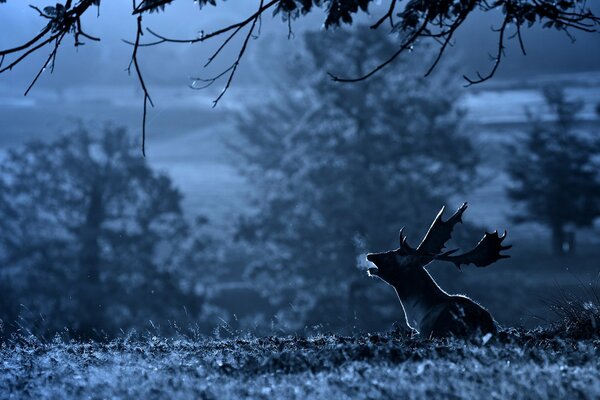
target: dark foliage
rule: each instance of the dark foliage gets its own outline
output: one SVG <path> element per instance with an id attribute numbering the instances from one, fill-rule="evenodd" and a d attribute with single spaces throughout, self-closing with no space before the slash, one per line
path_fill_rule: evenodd
<path id="1" fill-rule="evenodd" d="M 591 133 L 576 128 L 577 114 L 582 110 L 583 104 L 576 100 L 568 100 L 563 89 L 556 87 L 548 87 L 542 92 L 552 121 L 544 121 L 529 109 L 529 121 L 531 128 L 523 140 L 510 147 L 508 171 L 513 183 L 508 190 L 509 197 L 523 206 L 523 211 L 514 215 L 516 222 L 536 222 L 544 225 L 551 230 L 553 237 L 553 250 L 559 255 L 573 250 L 574 239 L 568 237 L 569 232 L 574 236 L 574 228 L 590 226 L 600 213 L 600 140 Z"/>
<path id="2" fill-rule="evenodd" d="M 107 128 L 102 135 L 94 136 L 82 130 L 49 143 L 35 142 L 9 151 L 0 165 L 0 281 L 5 288 L 1 295 L 0 317 L 5 323 L 4 334 L 17 330 L 30 330 L 38 334 L 48 334 L 65 329 L 77 336 L 111 335 L 123 329 L 146 326 L 150 320 L 157 325 L 167 325 L 167 320 L 184 319 L 186 311 L 197 317 L 201 302 L 189 284 L 185 290 L 182 281 L 200 277 L 197 264 L 203 245 L 182 213 L 181 195 L 167 176 L 153 171 L 137 153 L 135 143 L 122 129 Z"/>
<path id="3" fill-rule="evenodd" d="M 558 319 L 552 322 L 548 328 L 542 330 L 548 338 L 562 338 L 580 340 L 587 340 L 600 338 L 600 282 L 597 278 L 596 281 L 585 284 L 580 282 L 578 291 L 570 291 L 558 286 L 557 295 L 544 301 Z"/>

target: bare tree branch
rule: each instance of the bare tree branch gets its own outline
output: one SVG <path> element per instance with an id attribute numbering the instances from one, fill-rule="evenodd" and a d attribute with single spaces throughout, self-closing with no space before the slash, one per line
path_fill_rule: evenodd
<path id="1" fill-rule="evenodd" d="M 367 73 L 357 77 L 341 77 L 329 73 L 333 80 L 339 82 L 358 82 L 369 78 L 383 69 L 422 40 L 429 39 L 435 40 L 439 45 L 438 55 L 425 73 L 426 77 L 432 73 L 453 41 L 456 32 L 477 8 L 485 12 L 500 12 L 504 15 L 501 28 L 497 30 L 498 46 L 491 70 L 485 76 L 477 72 L 477 78 L 464 77 L 468 86 L 483 82 L 494 76 L 504 55 L 505 41 L 516 37 L 522 52 L 526 54 L 522 33 L 523 26 L 539 25 L 561 31 L 574 40 L 571 31 L 597 32 L 600 25 L 600 18 L 594 14 L 585 0 L 477 0 L 425 0 L 402 2 L 403 9 L 400 0 L 388 0 L 387 11 L 370 28 L 377 29 L 389 20 L 392 33 L 400 37 L 398 50 Z M 173 38 L 160 34 L 149 28 L 143 29 L 141 17 L 143 13 L 161 9 L 174 0 L 132 0 L 132 13 L 138 16 L 135 42 L 124 41 L 133 46 L 131 62 L 128 71 L 133 65 L 144 94 L 144 105 L 142 135 L 142 153 L 145 154 L 145 143 L 147 106 L 153 104 L 138 64 L 138 51 L 140 47 L 149 47 L 167 43 L 194 44 L 221 37 L 222 41 L 203 66 L 208 67 L 243 29 L 247 30 L 235 60 L 224 70 L 210 78 L 197 78 L 191 86 L 195 89 L 208 87 L 221 78 L 227 77 L 223 89 L 213 102 L 214 107 L 231 86 L 235 74 L 251 38 L 260 35 L 261 18 L 266 11 L 274 8 L 274 14 L 281 13 L 288 30 L 288 37 L 292 37 L 292 19 L 307 13 L 315 6 L 326 9 L 325 28 L 352 22 L 355 14 L 366 11 L 367 7 L 373 0 L 358 2 L 354 0 L 260 0 L 257 10 L 239 22 L 220 28 L 208 33 L 200 32 L 199 36 L 188 39 Z M 40 8 L 34 5 L 30 6 L 44 21 L 40 31 L 22 44 L 0 51 L 0 74 L 11 70 L 29 56 L 47 46 L 53 47 L 25 93 L 29 93 L 47 66 L 53 69 L 59 47 L 67 33 L 74 36 L 75 46 L 83 45 L 82 39 L 97 41 L 101 39 L 88 34 L 82 27 L 81 18 L 93 5 L 99 5 L 98 0 L 63 0 L 65 5 L 58 3 L 53 7 Z M 507 36 L 507 28 L 514 23 L 516 31 L 513 35 Z M 152 41 L 142 42 L 142 36 L 147 31 Z M 199 5 L 207 4 L 207 0 L 198 0 Z M 195 82 L 205 82 L 203 86 L 197 86 Z"/>
<path id="2" fill-rule="evenodd" d="M 466 87 L 476 84 L 481 83 L 488 80 L 493 77 L 497 70 L 500 64 L 502 56 L 504 55 L 504 36 L 507 25 L 509 21 L 508 15 L 504 20 L 502 25 L 499 29 L 498 47 L 496 55 L 494 58 L 494 64 L 492 68 L 488 74 L 483 76 L 477 71 L 477 79 L 472 79 L 463 74 L 463 78 L 467 81 Z"/>
<path id="3" fill-rule="evenodd" d="M 133 49 L 131 60 L 128 68 L 128 72 L 130 72 L 132 63 L 134 65 L 136 73 L 144 95 L 143 102 L 142 132 L 142 154 L 145 158 L 146 123 L 147 115 L 147 106 L 149 102 L 152 107 L 154 107 L 154 105 L 146 86 L 144 79 L 139 66 L 138 60 L 137 53 L 139 46 L 140 39 L 143 34 L 142 23 L 142 15 L 140 14 L 137 18 L 137 29 L 136 38 Z"/>
<path id="4" fill-rule="evenodd" d="M 166 37 L 148 29 L 149 32 L 154 36 L 160 40 L 154 44 L 167 43 L 183 43 L 192 44 L 205 41 L 218 36 L 240 27 L 243 27 L 252 22 L 253 22 L 268 9 L 272 7 L 281 0 L 272 0 L 262 6 L 262 1 L 258 11 L 254 13 L 242 21 L 230 25 L 207 34 L 202 33 L 200 37 L 188 39 L 175 39 Z"/>
<path id="5" fill-rule="evenodd" d="M 377 73 L 388 65 L 392 63 L 396 58 L 406 50 L 410 48 L 416 41 L 420 35 L 425 29 L 427 25 L 427 19 L 418 29 L 411 34 L 395 53 L 386 60 L 374 68 L 369 72 L 361 76 L 354 78 L 341 78 L 331 73 L 328 73 L 332 80 L 336 82 L 357 82 L 365 80 Z"/>
<path id="6" fill-rule="evenodd" d="M 371 27 L 371 29 L 376 29 L 387 19 L 389 19 L 392 30 L 394 28 L 393 15 L 396 4 L 398 0 L 390 0 L 390 3 L 388 11 L 374 24 Z"/>
<path id="7" fill-rule="evenodd" d="M 80 19 L 83 14 L 94 4 L 94 0 L 81 0 L 76 6 L 72 7 L 72 0 L 67 0 L 64 6 L 57 4 L 54 10 L 56 15 L 51 15 L 35 6 L 30 7 L 38 12 L 40 16 L 49 21 L 40 32 L 31 39 L 23 44 L 15 47 L 0 51 L 0 74 L 13 68 L 30 55 L 54 41 L 54 46 L 46 60 L 26 90 L 24 95 L 28 94 L 48 65 L 51 64 L 51 71 L 53 71 L 57 52 L 61 42 L 67 33 L 73 33 L 75 40 L 75 46 L 83 44 L 77 39 L 82 36 L 95 41 L 99 41 L 100 39 L 87 34 L 82 30 Z M 6 55 L 19 53 L 23 52 L 5 67 L 1 68 Z"/>
<path id="8" fill-rule="evenodd" d="M 46 61 L 39 70 L 37 74 L 26 90 L 23 96 L 27 96 L 29 92 L 35 84 L 40 76 L 44 72 L 50 62 L 51 66 L 51 74 L 54 70 L 55 60 L 58 49 L 63 38 L 65 34 L 61 34 L 58 38 L 55 39 L 55 44 L 53 49 L 49 55 Z"/>
<path id="9" fill-rule="evenodd" d="M 252 36 L 253 32 L 260 17 L 260 11 L 263 7 L 263 0 L 260 0 L 260 4 L 258 12 L 254 14 L 255 16 L 236 59 L 230 68 L 229 76 L 225 85 L 223 89 L 216 99 L 213 102 L 213 108 L 217 105 L 219 101 L 224 95 L 230 86 L 236 71 L 243 56 L 247 47 L 249 40 Z"/>
<path id="10" fill-rule="evenodd" d="M 434 61 L 430 67 L 425 74 L 425 76 L 429 76 L 433 71 L 438 64 L 442 57 L 455 32 L 458 28 L 461 25 L 472 10 L 472 8 L 466 8 L 456 19 L 451 25 L 449 30 L 444 31 L 445 40 L 444 40 Z M 471 6 L 475 6 L 473 1 Z"/>

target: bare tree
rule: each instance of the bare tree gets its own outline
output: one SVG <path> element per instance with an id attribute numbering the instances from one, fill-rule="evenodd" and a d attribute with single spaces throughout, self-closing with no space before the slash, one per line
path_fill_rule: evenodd
<path id="1" fill-rule="evenodd" d="M 439 44 L 438 54 L 424 72 L 428 76 L 439 62 L 461 26 L 477 11 L 501 14 L 497 29 L 497 48 L 492 57 L 492 64 L 488 72 L 478 73 L 475 77 L 463 76 L 468 86 L 489 80 L 496 72 L 504 55 L 505 43 L 509 38 L 516 38 L 523 52 L 527 52 L 521 34 L 522 28 L 538 25 L 559 30 L 571 36 L 571 31 L 596 32 L 600 23 L 600 18 L 594 14 L 585 0 L 413 0 L 403 3 L 399 0 L 388 0 L 387 11 L 372 25 L 372 29 L 387 29 L 395 35 L 396 46 L 382 61 L 360 74 L 346 77 L 330 72 L 332 80 L 339 82 L 355 82 L 367 79 L 395 61 L 399 57 L 424 40 L 433 40 Z M 143 91 L 142 148 L 144 152 L 145 127 L 148 105 L 154 105 L 138 62 L 138 49 L 143 46 L 152 46 L 168 43 L 196 44 L 211 40 L 222 40 L 217 50 L 207 58 L 206 68 L 237 35 L 243 36 L 237 55 L 223 71 L 212 77 L 199 77 L 195 81 L 201 83 L 200 88 L 207 87 L 220 80 L 224 80 L 223 90 L 214 100 L 215 106 L 231 85 L 236 72 L 252 38 L 259 34 L 261 17 L 267 13 L 280 14 L 291 34 L 293 20 L 310 12 L 315 8 L 323 8 L 326 12 L 324 27 L 329 28 L 352 23 L 357 14 L 366 13 L 374 0 L 258 0 L 256 11 L 235 23 L 191 38 L 173 38 L 143 26 L 143 16 L 147 13 L 161 11 L 174 0 L 133 0 L 132 13 L 137 16 L 137 26 L 135 39 L 129 42 L 132 46 L 132 55 L 129 69 L 133 68 Z M 97 41 L 101 38 L 88 34 L 82 27 L 82 17 L 95 7 L 100 7 L 101 0 L 65 0 L 65 2 L 41 9 L 35 6 L 30 6 L 44 22 L 40 32 L 24 43 L 0 51 L 0 74 L 9 71 L 30 55 L 44 49 L 49 49 L 48 56 L 24 94 L 29 92 L 45 68 L 53 69 L 58 50 L 66 35 L 73 35 L 75 47 L 81 45 L 86 40 Z M 217 6 L 216 0 L 195 0 L 200 9 L 207 4 Z M 151 37 L 150 41 L 141 40 L 145 33 Z M 3 66 L 6 56 L 12 58 Z"/>

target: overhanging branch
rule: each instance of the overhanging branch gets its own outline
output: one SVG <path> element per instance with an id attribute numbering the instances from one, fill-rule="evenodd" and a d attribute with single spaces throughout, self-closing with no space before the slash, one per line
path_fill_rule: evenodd
<path id="1" fill-rule="evenodd" d="M 600 18 L 595 15 L 584 0 L 484 0 L 423 0 L 404 2 L 397 0 L 388 0 L 384 14 L 370 27 L 377 30 L 388 20 L 392 33 L 399 35 L 399 47 L 396 51 L 366 74 L 356 77 L 342 77 L 330 74 L 335 82 L 358 82 L 373 76 L 421 41 L 431 39 L 438 42 L 439 50 L 436 58 L 426 71 L 425 75 L 431 74 L 452 42 L 458 30 L 475 10 L 486 12 L 501 12 L 503 16 L 501 27 L 497 30 L 498 44 L 491 69 L 485 76 L 477 72 L 477 79 L 464 76 L 468 86 L 483 82 L 493 77 L 497 71 L 504 53 L 506 39 L 517 38 L 522 52 L 526 54 L 522 34 L 522 28 L 537 25 L 562 31 L 572 37 L 571 31 L 597 32 L 600 25 Z M 288 38 L 292 36 L 291 19 L 307 13 L 315 6 L 326 8 L 325 26 L 330 27 L 352 22 L 352 16 L 360 11 L 364 12 L 373 0 L 358 2 L 354 0 L 260 0 L 255 11 L 240 21 L 193 38 L 185 39 L 170 38 L 142 25 L 142 14 L 162 8 L 173 0 L 155 0 L 149 1 L 133 2 L 132 13 L 137 16 L 137 28 L 135 41 L 125 41 L 134 47 L 129 71 L 133 65 L 144 96 L 142 139 L 142 151 L 145 155 L 145 145 L 147 106 L 153 104 L 138 63 L 138 52 L 140 47 L 150 47 L 166 43 L 179 44 L 190 44 L 201 43 L 208 40 L 222 38 L 222 42 L 203 65 L 208 67 L 236 37 L 245 32 L 241 46 L 233 62 L 221 72 L 210 78 L 196 78 L 195 82 L 204 82 L 201 86 L 191 85 L 196 89 L 207 87 L 222 78 L 226 78 L 223 89 L 214 101 L 213 106 L 217 104 L 230 87 L 239 65 L 246 52 L 250 38 L 260 34 L 260 22 L 264 13 L 271 10 L 284 16 L 288 31 Z M 100 39 L 85 32 L 82 27 L 81 17 L 94 5 L 99 5 L 99 0 L 64 0 L 64 5 L 58 3 L 53 7 L 31 7 L 44 21 L 40 31 L 22 44 L 0 51 L 0 74 L 11 70 L 28 57 L 47 46 L 51 46 L 50 53 L 25 92 L 28 94 L 46 68 L 53 69 L 58 50 L 65 36 L 72 33 L 76 46 L 84 45 L 81 39 L 96 41 Z M 154 39 L 145 43 L 141 41 L 145 32 Z M 199 4 L 206 4 L 207 0 L 199 0 Z M 514 25 L 515 33 L 509 34 Z"/>

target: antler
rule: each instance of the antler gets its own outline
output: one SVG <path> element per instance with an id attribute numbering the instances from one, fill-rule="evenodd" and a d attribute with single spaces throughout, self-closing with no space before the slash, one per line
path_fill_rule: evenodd
<path id="1" fill-rule="evenodd" d="M 407 241 L 407 237 L 403 234 L 405 227 L 401 227 L 399 234 L 400 249 L 405 251 L 405 253 L 410 255 L 418 253 L 417 252 L 417 250 L 416 250 L 409 245 Z"/>
<path id="2" fill-rule="evenodd" d="M 467 208 L 467 204 L 465 201 L 458 209 L 447 221 L 443 221 L 442 218 L 445 207 L 444 205 L 437 215 L 421 243 L 417 248 L 416 251 L 420 253 L 436 255 L 440 253 L 444 248 L 447 241 L 450 240 L 453 228 L 457 223 L 462 222 L 462 215 Z"/>
<path id="3" fill-rule="evenodd" d="M 478 267 L 485 267 L 501 259 L 510 258 L 510 255 L 500 254 L 501 251 L 510 249 L 513 245 L 503 246 L 502 243 L 507 234 L 506 230 L 501 237 L 496 230 L 495 232 L 491 233 L 486 232 L 475 248 L 472 250 L 463 254 L 453 256 L 449 255 L 453 253 L 457 250 L 449 251 L 435 258 L 439 260 L 453 262 L 460 271 L 462 265 L 467 265 L 472 263 Z"/>

